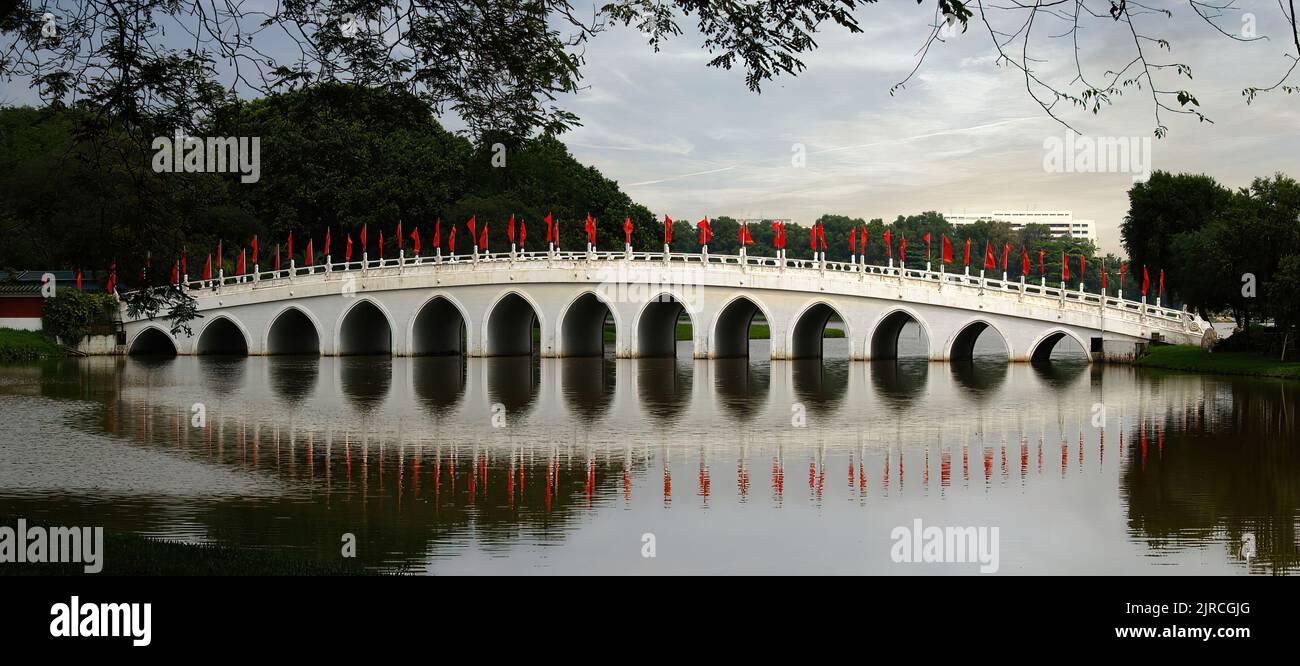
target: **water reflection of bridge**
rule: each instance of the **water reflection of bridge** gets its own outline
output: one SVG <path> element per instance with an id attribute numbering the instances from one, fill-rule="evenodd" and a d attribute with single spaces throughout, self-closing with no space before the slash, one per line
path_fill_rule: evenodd
<path id="1" fill-rule="evenodd" d="M 275 535 L 286 528 L 277 516 L 291 515 L 297 530 L 330 535 L 364 526 L 365 537 L 384 544 L 382 563 L 419 562 L 438 546 L 473 538 L 492 550 L 521 539 L 555 539 L 590 510 L 649 502 L 672 509 L 723 505 L 901 501 L 1015 495 L 1059 484 L 1118 483 L 1126 500 L 1130 530 L 1156 550 L 1172 548 L 1196 535 L 1225 533 L 1232 543 L 1247 531 L 1259 537 L 1260 560 L 1283 572 L 1297 567 L 1294 493 L 1300 465 L 1284 437 L 1295 432 L 1295 395 L 1257 395 L 1256 386 L 1198 377 L 1139 378 L 1134 372 L 1080 368 L 1051 374 L 1017 365 L 988 380 L 979 368 L 967 377 L 944 366 L 899 367 L 887 374 L 850 363 L 805 375 L 792 364 L 773 364 L 767 374 L 726 364 L 685 362 L 672 369 L 641 361 L 525 363 L 469 362 L 455 381 L 417 359 L 347 369 L 348 359 L 312 361 L 274 383 L 265 381 L 268 359 L 186 369 L 192 358 L 157 365 L 124 362 L 105 415 L 108 430 L 143 445 L 278 481 L 286 490 L 273 512 L 219 502 L 203 520 L 213 530 Z M 492 410 L 474 404 L 491 400 L 506 406 L 506 428 L 492 427 Z M 807 404 L 808 428 L 790 426 L 793 404 Z M 193 403 L 205 403 L 207 420 L 199 429 L 191 425 Z M 1218 435 L 1235 428 L 1246 435 L 1229 448 Z M 1105 405 L 1103 425 L 1093 426 L 1096 405 Z M 908 399 L 910 391 L 924 396 L 924 410 Z M 1030 396 L 1036 400 L 1033 414 L 1023 408 Z M 632 386 L 634 401 L 620 394 Z"/>

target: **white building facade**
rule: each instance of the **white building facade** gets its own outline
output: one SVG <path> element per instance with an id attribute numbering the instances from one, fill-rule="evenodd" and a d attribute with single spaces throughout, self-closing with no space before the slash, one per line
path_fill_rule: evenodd
<path id="1" fill-rule="evenodd" d="M 1008 223 L 1017 231 L 1030 224 L 1040 224 L 1050 228 L 1053 237 L 1068 237 L 1091 240 L 1095 245 L 1098 241 L 1095 220 L 1074 218 L 1072 211 L 1041 211 L 996 210 L 970 213 L 966 212 L 944 213 L 944 218 L 954 225 L 967 225 L 982 220 Z"/>

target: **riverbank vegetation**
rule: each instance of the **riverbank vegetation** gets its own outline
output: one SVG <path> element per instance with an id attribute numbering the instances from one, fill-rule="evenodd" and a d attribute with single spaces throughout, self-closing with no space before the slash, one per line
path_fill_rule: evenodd
<path id="1" fill-rule="evenodd" d="M 29 361 L 57 357 L 65 355 L 64 348 L 40 332 L 0 328 L 0 362 Z"/>
<path id="2" fill-rule="evenodd" d="M 1300 379 L 1300 361 L 1285 362 L 1259 353 L 1247 351 L 1237 352 L 1212 352 L 1193 345 L 1163 345 L 1150 348 L 1149 352 L 1134 362 L 1136 367 L 1165 369 L 1200 373 Z"/>

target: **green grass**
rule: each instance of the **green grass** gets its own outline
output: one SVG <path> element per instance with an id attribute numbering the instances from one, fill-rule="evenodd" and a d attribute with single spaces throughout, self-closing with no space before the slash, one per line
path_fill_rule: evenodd
<path id="1" fill-rule="evenodd" d="M 1284 362 L 1252 352 L 1230 352 L 1212 353 L 1192 345 L 1168 345 L 1151 347 L 1147 354 L 1135 361 L 1134 366 L 1214 374 L 1238 375 L 1300 379 L 1300 361 Z"/>
<path id="2" fill-rule="evenodd" d="M 39 332 L 0 328 L 0 361 L 23 361 L 62 356 L 66 353 L 62 347 Z"/>
<path id="3" fill-rule="evenodd" d="M 276 576 L 301 575 L 358 575 L 369 574 L 354 560 L 320 561 L 301 554 L 276 550 L 218 545 L 190 544 L 156 540 L 129 533 L 112 533 L 106 530 L 104 537 L 103 570 L 95 575 L 122 576 L 191 576 L 236 575 Z M 84 575 L 84 565 L 80 563 L 34 564 L 0 564 L 0 576 L 9 575 Z M 12 525 L 12 521 L 3 524 Z"/>

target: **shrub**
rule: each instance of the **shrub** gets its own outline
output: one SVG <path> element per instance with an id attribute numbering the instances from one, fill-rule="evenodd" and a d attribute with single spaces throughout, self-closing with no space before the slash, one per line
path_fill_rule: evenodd
<path id="1" fill-rule="evenodd" d="M 112 323 L 117 301 L 111 294 L 97 293 L 88 293 L 62 288 L 55 296 L 46 300 L 43 307 L 42 324 L 43 330 L 49 335 L 57 337 L 64 345 L 73 346 L 78 344 L 93 326 Z"/>

